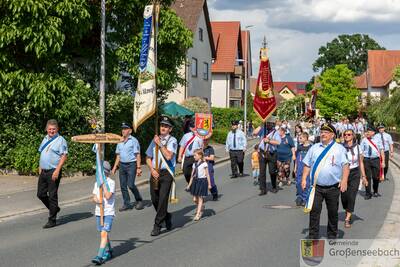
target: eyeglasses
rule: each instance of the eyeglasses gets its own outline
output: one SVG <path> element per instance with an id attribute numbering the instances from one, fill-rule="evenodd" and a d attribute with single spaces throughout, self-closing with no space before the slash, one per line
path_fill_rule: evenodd
<path id="1" fill-rule="evenodd" d="M 353 134 L 344 134 L 344 136 L 353 136 Z"/>

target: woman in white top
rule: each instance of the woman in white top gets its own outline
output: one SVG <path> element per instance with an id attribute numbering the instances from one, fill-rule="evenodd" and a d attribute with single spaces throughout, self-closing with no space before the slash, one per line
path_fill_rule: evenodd
<path id="1" fill-rule="evenodd" d="M 355 201 L 357 194 L 361 178 L 365 186 L 368 182 L 366 178 L 364 166 L 363 161 L 363 155 L 362 151 L 356 141 L 356 137 L 355 132 L 351 129 L 348 130 L 345 130 L 343 134 L 344 140 L 343 146 L 346 148 L 347 153 L 347 157 L 350 163 L 350 173 L 348 179 L 348 184 L 347 191 L 341 193 L 341 197 L 342 205 L 346 212 L 345 224 L 345 228 L 351 228 L 351 216 L 354 211 Z"/>
<path id="2" fill-rule="evenodd" d="M 186 190 L 190 192 L 193 196 L 193 200 L 197 205 L 197 209 L 196 214 L 193 221 L 198 221 L 202 216 L 203 211 L 204 207 L 203 208 L 204 198 L 208 194 L 208 190 L 211 189 L 211 185 L 207 162 L 204 159 L 204 155 L 203 150 L 199 149 L 194 151 L 194 155 L 195 163 L 193 164 L 193 168 L 192 175 Z"/>

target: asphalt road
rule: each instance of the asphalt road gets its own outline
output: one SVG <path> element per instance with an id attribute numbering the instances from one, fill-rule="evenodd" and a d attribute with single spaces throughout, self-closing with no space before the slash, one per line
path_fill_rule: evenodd
<path id="1" fill-rule="evenodd" d="M 206 202 L 205 217 L 197 223 L 191 222 L 195 209 L 189 194 L 183 191 L 186 182 L 180 176 L 177 187 L 180 203 L 170 206 L 173 216 L 174 229 L 155 238 L 150 236 L 155 213 L 150 205 L 148 187 L 141 188 L 148 207 L 140 211 L 134 210 L 122 213 L 117 212 L 111 235 L 115 258 L 105 264 L 111 266 L 172 266 L 227 266 L 231 267 L 256 266 L 299 266 L 299 240 L 307 237 L 308 225 L 308 217 L 301 209 L 294 207 L 295 186 L 286 187 L 276 194 L 269 193 L 265 196 L 259 197 L 251 177 L 229 179 L 230 169 L 229 163 L 224 163 L 216 167 L 216 180 L 221 195 L 220 202 Z M 97 251 L 99 239 L 93 214 L 94 205 L 88 202 L 65 208 L 60 213 L 59 226 L 46 230 L 41 229 L 48 216 L 44 213 L 20 217 L 0 223 L 0 266 L 91 266 L 90 261 Z M 344 213 L 340 210 L 340 237 L 370 239 L 376 236 L 382 224 L 392 200 L 394 184 L 393 179 L 380 185 L 383 197 L 365 200 L 359 195 L 356 204 L 356 219 L 350 231 L 343 227 Z M 326 236 L 327 216 L 325 209 L 321 217 L 321 235 Z M 250 160 L 247 155 L 246 164 L 248 174 Z M 117 197 L 117 209 L 121 204 L 121 196 Z"/>

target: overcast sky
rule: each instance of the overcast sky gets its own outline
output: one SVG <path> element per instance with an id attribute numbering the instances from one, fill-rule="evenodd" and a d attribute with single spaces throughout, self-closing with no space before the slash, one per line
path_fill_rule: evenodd
<path id="1" fill-rule="evenodd" d="M 364 33 L 375 39 L 379 44 L 387 49 L 400 50 L 400 0 L 208 0 L 211 21 L 241 21 L 242 29 L 249 25 L 255 25 L 250 29 L 252 38 L 253 76 L 257 75 L 259 66 L 258 53 L 264 34 L 267 38 L 274 81 L 308 81 L 313 74 L 312 64 L 318 56 L 319 47 L 326 44 L 340 34 Z"/>

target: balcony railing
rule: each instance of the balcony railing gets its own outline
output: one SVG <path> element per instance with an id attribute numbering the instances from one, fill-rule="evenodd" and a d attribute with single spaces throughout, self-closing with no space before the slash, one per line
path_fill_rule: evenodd
<path id="1" fill-rule="evenodd" d="M 236 89 L 230 89 L 230 97 L 232 98 L 236 98 L 241 99 L 242 97 L 242 90 L 238 89 L 240 90 Z"/>

